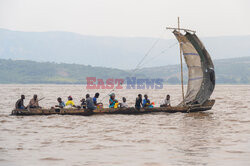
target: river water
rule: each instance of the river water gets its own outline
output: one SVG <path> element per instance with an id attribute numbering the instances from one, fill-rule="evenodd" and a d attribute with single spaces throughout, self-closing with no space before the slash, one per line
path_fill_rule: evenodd
<path id="1" fill-rule="evenodd" d="M 17 166 L 51 165 L 55 166 L 72 165 L 78 166 L 87 165 L 101 165 L 154 166 L 177 165 L 250 165 L 250 85 L 217 85 L 212 97 L 217 100 L 212 110 L 199 113 L 176 113 L 172 114 L 160 113 L 141 115 L 98 115 L 85 117 L 81 116 L 56 115 L 48 116 L 36 116 L 18 117 L 9 115 L 16 101 L 22 93 L 26 95 L 25 105 L 35 92 L 40 97 L 46 97 L 39 104 L 44 107 L 49 107 L 56 104 L 56 98 L 59 96 L 66 100 L 67 95 L 72 95 L 76 104 L 87 93 L 94 94 L 97 90 L 88 90 L 82 85 L 0 85 L 0 92 L 1 96 L 0 105 L 0 165 Z M 170 94 L 172 105 L 178 104 L 181 99 L 181 90 L 180 86 L 169 86 L 169 85 L 159 90 L 116 90 L 117 98 L 120 100 L 123 96 L 127 97 L 129 106 L 133 106 L 135 98 L 138 93 L 148 94 L 150 99 L 158 105 L 160 101 L 166 94 Z M 103 102 L 107 106 L 108 98 L 104 95 L 109 90 L 100 90 L 101 95 L 99 101 L 104 97 Z"/>

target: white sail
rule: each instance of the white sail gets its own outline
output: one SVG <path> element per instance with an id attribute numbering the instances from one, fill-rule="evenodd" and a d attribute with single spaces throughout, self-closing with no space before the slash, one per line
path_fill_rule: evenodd
<path id="1" fill-rule="evenodd" d="M 172 32 L 174 33 L 181 46 L 182 51 L 188 68 L 188 80 L 187 91 L 184 98 L 184 104 L 182 101 L 181 105 L 186 104 L 202 104 L 207 100 L 208 100 L 213 91 L 214 87 L 214 68 L 210 56 L 203 45 L 195 34 L 186 33 L 186 35 L 184 35 L 177 31 Z"/>

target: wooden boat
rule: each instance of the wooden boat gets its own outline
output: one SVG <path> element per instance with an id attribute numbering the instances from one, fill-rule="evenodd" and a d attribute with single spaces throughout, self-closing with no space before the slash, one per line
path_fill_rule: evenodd
<path id="1" fill-rule="evenodd" d="M 134 108 L 107 108 L 99 109 L 92 111 L 87 110 L 83 109 L 40 109 L 18 110 L 13 110 L 11 115 L 49 115 L 53 114 L 68 115 L 82 115 L 105 114 L 140 114 L 156 112 L 165 112 L 170 113 L 181 112 L 185 113 L 192 112 L 204 111 L 208 110 L 212 108 L 216 100 L 210 100 L 210 97 L 214 89 L 215 85 L 215 77 L 214 66 L 211 58 L 205 47 L 196 35 L 194 30 L 183 29 L 179 28 L 179 18 L 178 20 L 178 28 L 166 28 L 174 31 L 173 32 L 179 43 L 180 47 L 181 70 L 182 90 L 182 99 L 181 103 L 174 107 L 165 107 L 145 108 L 138 110 Z M 184 96 L 183 80 L 182 63 L 182 54 L 184 57 L 187 65 L 188 71 L 188 82 L 186 95 Z M 182 34 L 181 31 L 185 31 L 185 35 Z"/>
<path id="2" fill-rule="evenodd" d="M 179 112 L 184 113 L 203 111 L 205 111 L 211 109 L 215 102 L 215 100 L 209 100 L 206 102 L 201 106 L 199 105 L 188 106 L 182 107 L 178 106 L 172 107 L 163 107 L 147 108 L 143 108 L 139 110 L 136 109 L 132 107 L 130 108 L 104 108 L 91 111 L 87 109 L 79 109 L 75 108 L 65 109 L 56 108 L 46 109 L 39 108 L 35 109 L 17 109 L 13 110 L 11 115 L 23 116 L 34 115 L 56 115 L 54 114 L 63 115 L 78 115 L 87 116 L 91 115 L 110 114 L 142 114 L 158 112 L 173 113 Z"/>

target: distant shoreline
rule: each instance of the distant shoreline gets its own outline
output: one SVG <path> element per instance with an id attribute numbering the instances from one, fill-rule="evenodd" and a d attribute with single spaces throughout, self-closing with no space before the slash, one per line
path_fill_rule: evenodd
<path id="1" fill-rule="evenodd" d="M 138 79 L 163 79 L 164 84 L 172 85 L 176 85 L 180 84 L 180 65 L 170 65 L 144 68 L 138 69 L 135 73 L 130 70 L 124 70 L 112 68 L 104 67 L 95 67 L 87 65 L 65 64 L 66 63 L 60 64 L 48 62 L 38 62 L 27 60 L 12 60 L 0 59 L 0 84 L 77 84 L 86 84 L 87 80 L 85 79 L 88 77 L 96 77 L 97 79 L 101 79 L 106 80 L 110 78 L 117 79 L 125 79 L 128 77 L 135 77 Z M 250 57 L 240 57 L 242 58 L 222 59 L 218 60 L 214 60 L 215 72 L 216 80 L 216 84 L 226 84 L 233 85 L 250 84 L 250 74 L 249 70 L 250 66 Z M 184 84 L 187 84 L 187 68 L 184 64 Z"/>

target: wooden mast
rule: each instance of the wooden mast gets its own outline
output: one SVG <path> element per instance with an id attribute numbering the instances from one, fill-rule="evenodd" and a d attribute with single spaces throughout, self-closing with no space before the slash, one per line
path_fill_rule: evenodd
<path id="1" fill-rule="evenodd" d="M 181 81 L 182 93 L 183 103 L 185 106 L 184 97 L 184 92 L 183 77 L 183 70 L 182 57 L 181 42 L 179 42 L 180 53 L 180 57 L 181 69 Z M 178 16 L 178 30 L 180 33 L 180 20 Z"/>

